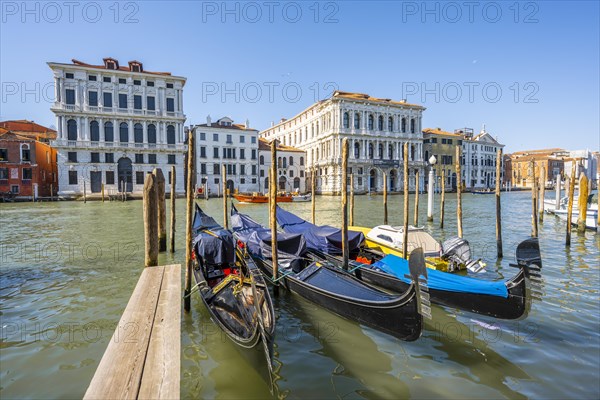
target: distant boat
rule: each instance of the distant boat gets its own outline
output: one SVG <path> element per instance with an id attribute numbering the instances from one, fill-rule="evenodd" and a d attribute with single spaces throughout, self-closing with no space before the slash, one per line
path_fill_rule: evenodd
<path id="1" fill-rule="evenodd" d="M 301 194 L 293 195 L 292 194 L 292 198 L 293 202 L 307 202 L 311 201 L 312 197 L 313 196 L 309 193 L 310 194 L 299 195 Z"/>
<path id="2" fill-rule="evenodd" d="M 489 189 L 483 190 L 474 190 L 470 192 L 473 194 L 495 194 L 495 191 L 488 188 Z"/>
<path id="3" fill-rule="evenodd" d="M 586 215 L 586 228 L 594 230 L 598 230 L 598 206 L 597 193 L 588 195 L 588 203 Z M 558 207 L 556 207 L 556 202 L 553 200 L 544 200 L 544 211 L 555 215 L 564 220 L 566 220 L 568 215 L 568 197 L 564 197 L 560 199 Z M 579 211 L 577 205 L 577 200 L 575 197 L 573 206 L 571 222 L 577 226 Z"/>
<path id="4" fill-rule="evenodd" d="M 257 193 L 250 194 L 234 194 L 233 197 L 238 201 L 242 203 L 268 203 L 268 196 Z M 292 202 L 292 195 L 289 194 L 277 195 L 277 202 Z"/>

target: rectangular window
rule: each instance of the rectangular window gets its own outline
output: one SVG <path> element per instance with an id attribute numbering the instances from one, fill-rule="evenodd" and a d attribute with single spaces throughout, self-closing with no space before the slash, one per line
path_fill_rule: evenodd
<path id="1" fill-rule="evenodd" d="M 175 163 L 176 165 L 176 156 L 172 154 L 169 154 L 168 157 L 168 164 L 174 165 Z"/>
<path id="2" fill-rule="evenodd" d="M 294 176 L 293 172 L 295 171 L 291 170 L 289 172 L 289 176 L 292 177 Z"/>
<path id="3" fill-rule="evenodd" d="M 111 83 L 112 81 L 111 77 L 103 77 L 103 82 L 107 83 Z"/>
<path id="4" fill-rule="evenodd" d="M 76 185 L 78 184 L 78 180 L 77 171 L 68 171 L 69 186 L 70 185 Z"/>
<path id="5" fill-rule="evenodd" d="M 231 144 L 233 143 L 232 139 L 232 135 L 228 134 L 226 138 L 226 142 L 227 144 Z"/>
<path id="6" fill-rule="evenodd" d="M 107 171 L 106 170 L 105 175 L 106 184 L 110 185 L 114 184 L 114 171 Z"/>
<path id="7" fill-rule="evenodd" d="M 245 175 L 246 171 L 245 173 L 245 166 L 246 165 L 242 164 L 240 166 L 240 173 L 241 175 Z"/>
<path id="8" fill-rule="evenodd" d="M 302 169 L 300 172 L 300 177 L 303 178 L 304 178 L 304 172 Z"/>
<path id="9" fill-rule="evenodd" d="M 144 183 L 144 175 L 145 175 L 143 171 L 136 171 L 136 184 L 139 185 L 143 185 Z"/>
<path id="10" fill-rule="evenodd" d="M 148 163 L 151 164 L 156 164 L 157 162 L 157 158 L 156 154 L 148 154 Z"/>
<path id="11" fill-rule="evenodd" d="M 77 162 L 77 152 L 68 152 L 68 161 L 71 162 Z"/>
<path id="12" fill-rule="evenodd" d="M 8 168 L 0 168 L 0 180 L 7 180 L 8 178 Z"/>
<path id="13" fill-rule="evenodd" d="M 256 165 L 253 164 L 252 167 L 252 175 L 256 175 Z"/>
<path id="14" fill-rule="evenodd" d="M 167 98 L 166 101 L 167 111 L 170 112 L 174 112 L 174 98 Z"/>
<path id="15" fill-rule="evenodd" d="M 245 184 L 245 178 L 242 177 L 240 180 L 241 185 L 242 184 Z"/>
<path id="16" fill-rule="evenodd" d="M 142 108 L 142 96 L 140 95 L 134 95 L 134 109 L 139 110 L 143 109 Z"/>
<path id="17" fill-rule="evenodd" d="M 88 94 L 88 102 L 90 106 L 98 106 L 98 92 L 94 91 L 90 91 Z"/>
<path id="18" fill-rule="evenodd" d="M 444 138 L 442 138 L 441 141 L 442 144 L 446 144 L 447 142 L 448 141 Z"/>
<path id="19" fill-rule="evenodd" d="M 88 76 L 88 80 L 91 81 L 97 81 L 97 76 L 93 75 L 89 75 L 91 76 Z"/>
<path id="20" fill-rule="evenodd" d="M 431 138 L 431 143 L 437 143 L 437 138 Z"/>
<path id="21" fill-rule="evenodd" d="M 219 148 L 217 147 L 216 146 L 213 150 L 213 158 L 219 158 Z"/>
<path id="22" fill-rule="evenodd" d="M 215 163 L 213 166 L 213 174 L 216 175 L 220 174 L 220 165 L 219 163 Z"/>
<path id="23" fill-rule="evenodd" d="M 265 172 L 266 171 L 262 170 L 260 172 L 260 177 L 264 177 L 265 176 Z"/>
<path id="24" fill-rule="evenodd" d="M 144 154 L 135 154 L 135 163 L 139 164 L 143 164 L 144 162 Z"/>
<path id="25" fill-rule="evenodd" d="M 32 169 L 30 168 L 23 168 L 22 173 L 22 179 L 25 180 L 31 180 L 32 178 Z"/>
<path id="26" fill-rule="evenodd" d="M 31 161 L 30 154 L 30 149 L 28 148 L 22 148 L 21 151 L 21 157 L 22 161 L 26 161 L 27 162 Z"/>
<path id="27" fill-rule="evenodd" d="M 256 144 L 256 137 L 252 136 L 254 137 L 251 137 L 251 142 L 252 144 Z"/>
<path id="28" fill-rule="evenodd" d="M 219 183 L 219 178 L 214 178 L 214 183 L 218 185 Z"/>
<path id="29" fill-rule="evenodd" d="M 141 86 L 141 80 L 135 80 L 134 79 L 133 84 L 137 86 Z"/>
<path id="30" fill-rule="evenodd" d="M 172 89 L 174 87 L 173 84 L 174 83 L 167 83 L 166 86 L 168 89 Z"/>
<path id="31" fill-rule="evenodd" d="M 103 106 L 106 107 L 112 107 L 112 93 L 108 92 L 104 92 L 103 95 Z"/>
<path id="32" fill-rule="evenodd" d="M 91 162 L 94 163 L 99 163 L 100 161 L 100 157 L 99 153 L 95 152 L 92 152 L 91 155 Z"/>
<path id="33" fill-rule="evenodd" d="M 105 163 L 114 163 L 114 153 L 105 153 Z"/>
<path id="34" fill-rule="evenodd" d="M 147 96 L 147 109 L 153 111 L 155 110 L 155 97 L 153 96 Z"/>
<path id="35" fill-rule="evenodd" d="M 245 143 L 245 137 L 246 136 L 242 135 L 240 137 L 240 143 Z"/>
<path id="36" fill-rule="evenodd" d="M 200 157 L 202 158 L 206 158 L 206 148 L 205 146 L 201 146 L 200 149 Z"/>
<path id="37" fill-rule="evenodd" d="M 201 132 L 200 135 L 200 140 L 201 140 L 205 141 L 206 139 L 206 134 L 205 132 Z"/>
<path id="38" fill-rule="evenodd" d="M 154 85 L 154 81 L 147 81 L 146 84 L 148 87 L 154 87 L 155 83 Z"/>
<path id="39" fill-rule="evenodd" d="M 251 155 L 251 159 L 254 160 L 256 160 L 256 150 L 254 149 L 252 149 Z"/>
<path id="40" fill-rule="evenodd" d="M 127 109 L 127 94 L 118 93 L 120 94 L 118 95 L 119 101 L 119 108 L 123 109 Z"/>
<path id="41" fill-rule="evenodd" d="M 0 149 L 0 161 L 8 161 L 8 150 L 4 148 Z"/>
<path id="42" fill-rule="evenodd" d="M 66 79 L 74 79 L 74 74 L 72 73 L 66 73 L 65 75 Z"/>
<path id="43" fill-rule="evenodd" d="M 256 178 L 252 178 L 252 184 L 256 184 L 257 182 Z"/>
<path id="44" fill-rule="evenodd" d="M 213 136 L 213 141 L 218 142 L 219 140 L 218 134 L 214 133 Z"/>
<path id="45" fill-rule="evenodd" d="M 447 144 L 451 145 L 452 143 L 453 145 L 453 140 L 451 139 L 447 139 Z"/>
<path id="46" fill-rule="evenodd" d="M 206 165 L 205 163 L 201 163 L 200 166 L 200 172 L 202 175 L 206 175 L 207 172 Z"/>
<path id="47" fill-rule="evenodd" d="M 127 83 L 125 78 L 119 78 L 119 84 L 125 84 Z"/>
<path id="48" fill-rule="evenodd" d="M 65 101 L 67 105 L 74 105 L 75 103 L 75 90 L 73 89 L 66 89 L 65 94 Z"/>
<path id="49" fill-rule="evenodd" d="M 240 149 L 240 159 L 243 159 L 241 160 L 245 159 L 245 149 L 241 148 L 243 149 Z"/>

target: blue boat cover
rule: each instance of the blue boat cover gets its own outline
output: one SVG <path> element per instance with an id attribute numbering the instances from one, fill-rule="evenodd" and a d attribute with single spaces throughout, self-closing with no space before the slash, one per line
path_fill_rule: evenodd
<path id="1" fill-rule="evenodd" d="M 341 254 L 342 245 L 341 240 L 341 229 L 326 225 L 318 226 L 308 222 L 289 212 L 277 206 L 276 217 L 278 223 L 285 232 L 302 234 L 306 241 L 308 248 L 330 254 Z M 349 251 L 357 250 L 364 240 L 364 236 L 362 232 L 348 231 Z"/>
<path id="2" fill-rule="evenodd" d="M 472 278 L 453 274 L 432 269 L 428 269 L 428 279 L 427 286 L 431 289 L 445 291 L 470 293 L 496 296 L 508 298 L 508 289 L 503 281 L 491 281 Z M 411 279 L 404 276 L 410 274 L 408 261 L 400 257 L 393 255 L 388 255 L 370 266 L 394 276 L 406 283 L 411 284 Z"/>
<path id="3" fill-rule="evenodd" d="M 272 255 L 272 241 L 271 230 L 261 225 L 246 215 L 240 213 L 234 208 L 232 208 L 231 220 L 232 228 L 238 239 L 246 245 L 249 253 L 253 256 L 263 259 L 271 259 Z M 306 251 L 306 243 L 302 235 L 282 232 L 278 232 L 277 237 L 278 263 L 282 268 L 288 268 L 292 262 L 303 255 Z"/>
<path id="4" fill-rule="evenodd" d="M 235 247 L 232 233 L 222 227 L 211 217 L 207 215 L 196 205 L 196 208 L 193 223 L 193 246 L 198 256 L 202 258 L 204 263 L 208 265 L 214 265 L 227 264 L 235 262 Z"/>

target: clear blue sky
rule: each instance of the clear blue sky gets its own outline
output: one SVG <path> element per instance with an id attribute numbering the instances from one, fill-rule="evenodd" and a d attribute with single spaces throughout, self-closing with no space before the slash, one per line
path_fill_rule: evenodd
<path id="1" fill-rule="evenodd" d="M 507 145 L 507 151 L 547 147 L 600 149 L 599 1 L 480 2 L 470 7 L 468 2 L 289 2 L 285 1 L 257 2 L 142 1 L 138 2 L 77 2 L 73 9 L 63 2 L 3 2 L 0 45 L 1 119 L 32 119 L 48 126 L 56 122 L 49 109 L 53 89 L 43 90 L 53 79 L 46 61 L 67 62 L 74 58 L 91 63 L 101 63 L 102 57 L 113 56 L 123 63 L 137 58 L 148 70 L 165 71 L 188 78 L 184 93 L 184 110 L 188 116 L 187 124 L 204 122 L 209 113 L 213 119 L 227 115 L 242 123 L 248 118 L 255 128 L 265 128 L 282 117 L 290 117 L 331 92 L 331 88 L 367 93 L 376 97 L 403 99 L 426 106 L 423 126 L 451 130 L 461 127 L 480 129 L 485 122 L 487 130 Z"/>

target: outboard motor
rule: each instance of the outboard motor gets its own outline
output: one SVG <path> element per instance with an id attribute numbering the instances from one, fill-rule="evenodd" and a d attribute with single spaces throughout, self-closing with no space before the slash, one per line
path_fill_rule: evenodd
<path id="1" fill-rule="evenodd" d="M 471 263 L 479 263 L 476 261 L 471 260 L 471 252 L 469 244 L 467 240 L 458 237 L 454 237 L 445 241 L 442 245 L 442 253 L 441 258 L 448 262 L 448 272 L 452 272 L 461 269 L 461 266 L 466 266 Z"/>

